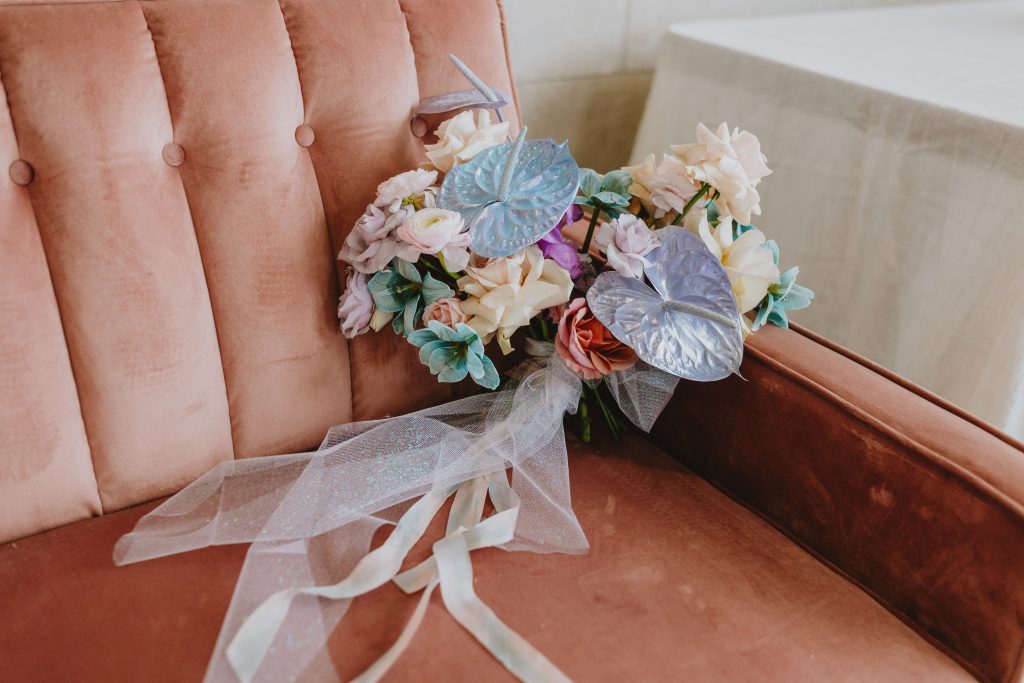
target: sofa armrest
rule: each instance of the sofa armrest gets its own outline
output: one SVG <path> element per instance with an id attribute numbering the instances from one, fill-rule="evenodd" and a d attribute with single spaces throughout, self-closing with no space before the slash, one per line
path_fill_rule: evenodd
<path id="1" fill-rule="evenodd" d="M 711 384 L 683 383 L 655 428 L 654 437 L 678 459 L 765 518 L 865 590 L 985 681 L 1018 681 L 1022 646 L 1024 639 L 1024 445 L 897 376 L 809 332 L 768 327 L 749 338 L 741 377 Z"/>

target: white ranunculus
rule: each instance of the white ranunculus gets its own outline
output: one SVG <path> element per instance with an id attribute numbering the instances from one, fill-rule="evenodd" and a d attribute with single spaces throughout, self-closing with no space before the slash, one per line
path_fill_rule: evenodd
<path id="1" fill-rule="evenodd" d="M 415 169 L 397 175 L 379 184 L 374 205 L 380 207 L 386 207 L 391 214 L 396 213 L 403 204 L 410 205 L 417 209 L 433 206 L 436 189 L 433 185 L 437 178 L 437 172 L 420 169 Z"/>
<path id="2" fill-rule="evenodd" d="M 490 260 L 481 267 L 467 267 L 466 275 L 457 282 L 459 289 L 469 295 L 461 304 L 462 311 L 470 318 L 466 322 L 485 342 L 497 335 L 500 348 L 507 355 L 512 349 L 509 339 L 518 328 L 529 324 L 530 319 L 543 310 L 568 302 L 574 285 L 568 272 L 551 259 L 545 259 L 539 247 L 532 245 L 510 256 Z"/>
<path id="3" fill-rule="evenodd" d="M 716 228 L 712 231 L 704 212 L 698 230 L 700 236 L 708 248 L 722 263 L 730 282 L 741 313 L 745 313 L 755 308 L 767 294 L 768 287 L 779 279 L 780 273 L 772 254 L 764 245 L 766 241 L 764 233 L 756 229 L 751 229 L 733 240 L 733 221 L 728 217 L 724 217 Z"/>
<path id="4" fill-rule="evenodd" d="M 721 213 L 731 215 L 742 224 L 750 224 L 751 215 L 760 215 L 760 197 L 756 187 L 771 171 L 767 166 L 765 156 L 761 153 L 759 140 L 752 134 L 737 128 L 731 132 L 724 121 L 715 132 L 700 123 L 697 128 L 697 142 L 683 145 L 673 145 L 672 150 L 683 164 L 690 179 L 696 184 L 707 183 L 719 193 L 716 203 Z"/>
<path id="5" fill-rule="evenodd" d="M 454 165 L 467 162 L 482 151 L 505 142 L 509 131 L 509 122 L 498 122 L 492 123 L 490 113 L 484 109 L 464 111 L 441 124 L 435 132 L 438 143 L 425 145 L 426 154 L 435 168 L 442 172 L 448 172 Z"/>
<path id="6" fill-rule="evenodd" d="M 465 268 L 469 258 L 468 247 L 470 240 L 470 233 L 463 232 L 465 225 L 462 217 L 458 212 L 435 208 L 428 208 L 417 211 L 409 217 L 398 227 L 396 234 L 400 241 L 398 252 L 399 257 L 411 262 L 416 262 L 421 254 L 441 254 L 448 270 L 459 271 Z"/>

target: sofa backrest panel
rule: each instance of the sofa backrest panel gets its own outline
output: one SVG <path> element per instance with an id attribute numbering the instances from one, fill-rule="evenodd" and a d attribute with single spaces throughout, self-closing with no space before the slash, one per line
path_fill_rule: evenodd
<path id="1" fill-rule="evenodd" d="M 512 90 L 500 9 L 494 0 L 193 0 L 40 3 L 0 1 L 0 257 L 0 541 L 173 492 L 223 459 L 310 449 L 333 423 L 403 412 L 450 397 L 451 389 L 436 385 L 405 343 L 389 334 L 363 336 L 347 344 L 337 328 L 337 250 L 381 180 L 422 161 L 421 144 L 409 134 L 408 119 L 420 98 L 467 87 L 444 56 L 454 50 L 499 89 Z"/>

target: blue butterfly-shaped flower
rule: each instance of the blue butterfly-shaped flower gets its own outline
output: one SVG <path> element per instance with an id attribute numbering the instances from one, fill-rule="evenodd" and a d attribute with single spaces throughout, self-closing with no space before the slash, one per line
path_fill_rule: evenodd
<path id="1" fill-rule="evenodd" d="M 482 152 L 467 163 L 455 166 L 445 177 L 437 204 L 442 208 L 459 212 L 470 227 L 472 251 L 491 258 L 507 256 L 537 241 L 551 230 L 569 208 L 577 192 L 579 181 L 579 167 L 569 152 L 567 143 L 558 144 L 550 139 L 525 141 L 525 126 L 515 141 L 496 146 Z"/>
<path id="2" fill-rule="evenodd" d="M 651 284 L 610 271 L 600 274 L 587 294 L 588 305 L 595 316 L 617 339 L 634 349 L 640 359 L 653 366 L 679 377 L 700 381 L 716 381 L 738 371 L 742 359 L 743 343 L 740 313 L 727 276 L 719 260 L 712 255 L 699 237 L 680 227 L 670 226 L 657 231 L 661 246 L 647 256 L 652 265 L 645 268 L 645 275 Z"/>

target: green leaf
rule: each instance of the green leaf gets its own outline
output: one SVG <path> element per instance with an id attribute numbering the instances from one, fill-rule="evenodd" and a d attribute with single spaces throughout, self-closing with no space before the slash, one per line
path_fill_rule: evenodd
<path id="1" fill-rule="evenodd" d="M 404 309 L 408 297 L 397 288 L 406 281 L 394 272 L 388 271 L 383 271 L 374 275 L 368 283 L 368 287 L 376 307 L 386 312 L 397 313 Z"/>
<path id="2" fill-rule="evenodd" d="M 427 273 L 422 280 L 421 294 L 426 306 L 438 300 L 453 296 L 455 292 L 449 286 L 433 277 L 431 274 Z"/>
<path id="3" fill-rule="evenodd" d="M 605 174 L 601 186 L 601 190 L 623 195 L 629 195 L 628 189 L 632 182 L 632 178 L 628 172 L 621 170 L 616 170 Z"/>
<path id="4" fill-rule="evenodd" d="M 580 192 L 585 198 L 596 194 L 601 191 L 603 177 L 594 170 L 587 168 L 580 168 Z"/>
<path id="5" fill-rule="evenodd" d="M 629 203 L 629 197 L 627 196 L 610 191 L 603 191 L 591 196 L 591 201 L 595 201 L 600 203 L 603 207 L 626 207 Z"/>
<path id="6" fill-rule="evenodd" d="M 422 282 L 421 276 L 417 268 L 411 263 L 399 258 L 392 259 L 391 266 L 401 277 L 410 282 L 418 283 Z"/>

